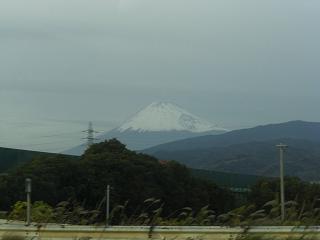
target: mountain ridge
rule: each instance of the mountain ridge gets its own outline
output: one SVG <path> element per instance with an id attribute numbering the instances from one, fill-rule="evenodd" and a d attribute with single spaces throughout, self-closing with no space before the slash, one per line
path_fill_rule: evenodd
<path id="1" fill-rule="evenodd" d="M 225 146 L 233 144 L 242 143 L 253 141 L 268 140 L 278 138 L 293 138 L 315 140 L 320 140 L 320 123 L 316 122 L 310 122 L 299 120 L 295 120 L 282 123 L 276 123 L 264 125 L 260 125 L 255 127 L 235 130 L 224 133 L 217 135 L 207 135 L 198 137 L 175 141 L 168 143 L 163 144 L 144 150 L 145 151 L 151 153 L 159 150 L 163 148 L 167 151 L 171 149 L 175 150 L 192 149 L 199 149 L 212 147 Z"/>
<path id="2" fill-rule="evenodd" d="M 220 134 L 226 132 L 226 129 L 218 127 L 214 124 L 209 123 L 207 120 L 204 120 L 174 104 L 167 102 L 153 102 L 126 121 L 120 126 L 98 136 L 98 140 L 102 141 L 108 139 L 115 138 L 121 141 L 131 150 L 140 150 L 168 142 L 199 136 Z M 80 155 L 86 150 L 86 146 L 85 144 L 77 146 L 64 152 L 64 153 L 74 155 Z"/>
<path id="3" fill-rule="evenodd" d="M 152 155 L 160 159 L 175 160 L 192 168 L 199 168 L 209 170 L 224 171 L 242 174 L 250 174 L 270 176 L 278 176 L 278 162 L 279 154 L 276 145 L 282 142 L 290 146 L 285 157 L 285 167 L 287 175 L 297 176 L 306 180 L 316 181 L 320 180 L 318 173 L 320 169 L 320 123 L 315 122 L 293 121 L 284 123 L 264 125 L 249 129 L 237 130 L 214 136 L 207 136 L 188 139 L 164 144 L 141 151 L 144 153 Z"/>

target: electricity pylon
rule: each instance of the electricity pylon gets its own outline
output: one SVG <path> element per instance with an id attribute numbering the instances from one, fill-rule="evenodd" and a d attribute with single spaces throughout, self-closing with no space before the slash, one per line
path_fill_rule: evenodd
<path id="1" fill-rule="evenodd" d="M 94 139 L 94 134 L 97 133 L 99 133 L 93 129 L 93 125 L 92 122 L 89 122 L 89 125 L 87 130 L 86 130 L 82 132 L 86 132 L 87 133 L 87 137 L 83 139 L 86 139 L 87 141 L 87 148 L 88 148 L 94 144 L 94 140 L 98 140 L 95 138 Z"/>

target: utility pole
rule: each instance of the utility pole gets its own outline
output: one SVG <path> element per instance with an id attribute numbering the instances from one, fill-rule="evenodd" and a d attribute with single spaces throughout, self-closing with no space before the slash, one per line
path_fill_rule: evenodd
<path id="1" fill-rule="evenodd" d="M 285 194 L 284 177 L 284 153 L 288 146 L 281 143 L 280 144 L 276 146 L 279 150 L 280 154 L 280 191 L 281 209 L 281 221 L 284 221 L 285 219 Z"/>
<path id="2" fill-rule="evenodd" d="M 96 140 L 96 138 L 94 138 L 94 133 L 99 133 L 93 129 L 93 125 L 92 122 L 89 122 L 89 125 L 87 130 L 86 130 L 82 132 L 86 132 L 87 133 L 87 137 L 83 139 L 86 139 L 87 141 L 87 148 L 88 148 L 94 144 L 94 140 Z"/>
<path id="3" fill-rule="evenodd" d="M 107 185 L 106 196 L 106 227 L 110 226 L 109 225 L 110 215 L 109 217 L 110 213 L 110 188 L 111 190 L 110 185 Z"/>
<path id="4" fill-rule="evenodd" d="M 30 178 L 26 178 L 25 181 L 25 189 L 27 196 L 27 209 L 26 216 L 27 214 L 26 222 L 26 226 L 29 226 L 31 223 L 31 188 L 32 180 Z"/>

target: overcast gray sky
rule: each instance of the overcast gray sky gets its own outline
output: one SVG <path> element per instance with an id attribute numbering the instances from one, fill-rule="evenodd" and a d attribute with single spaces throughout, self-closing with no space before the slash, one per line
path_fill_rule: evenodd
<path id="1" fill-rule="evenodd" d="M 48 150 L 54 150 L 81 142 L 80 130 L 86 127 L 86 122 L 92 119 L 99 130 L 104 131 L 116 126 L 138 110 L 154 101 L 171 101 L 202 117 L 229 129 L 253 126 L 260 124 L 298 119 L 320 121 L 319 100 L 320 78 L 320 29 L 320 1 L 314 0 L 116 0 L 0 0 L 0 145 Z M 53 134 L 67 134 L 53 139 L 57 145 L 51 144 Z"/>

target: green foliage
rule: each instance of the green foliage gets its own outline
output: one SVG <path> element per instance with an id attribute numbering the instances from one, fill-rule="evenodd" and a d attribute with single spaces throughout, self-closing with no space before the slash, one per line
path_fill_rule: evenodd
<path id="1" fill-rule="evenodd" d="M 137 207 L 133 213 L 128 206 L 128 202 L 126 202 L 122 205 L 118 205 L 113 208 L 110 215 L 110 225 L 130 225 L 139 226 L 143 225 L 147 226 L 166 225 L 171 225 L 182 226 L 186 225 L 207 226 L 215 224 L 215 219 L 216 217 L 214 211 L 210 210 L 208 206 L 203 207 L 198 212 L 188 207 L 183 208 L 168 215 L 163 215 L 164 203 L 159 199 L 149 198 Z M 100 217 L 104 210 L 100 207 L 94 210 L 87 210 L 80 204 L 76 202 L 71 202 L 65 201 L 59 203 L 54 209 L 47 204 L 42 202 L 35 202 L 32 206 L 32 221 L 44 223 L 51 222 L 66 224 L 78 224 L 82 225 L 97 224 L 105 224 L 105 219 L 101 219 Z M 26 202 L 17 202 L 13 207 L 9 215 L 9 220 L 19 220 L 24 221 L 26 217 Z"/>
<path id="2" fill-rule="evenodd" d="M 246 174 L 240 174 L 228 172 L 220 172 L 211 170 L 195 169 L 190 169 L 191 172 L 193 176 L 203 179 L 209 180 L 215 182 L 217 185 L 222 186 L 236 188 L 246 188 L 251 186 L 255 184 L 261 179 L 261 176 L 250 175 Z"/>
<path id="3" fill-rule="evenodd" d="M 36 201 L 43 201 L 53 206 L 59 202 L 59 199 L 66 199 L 77 194 L 78 186 L 74 186 L 77 182 L 73 179 L 77 179 L 80 172 L 80 170 L 76 160 L 62 155 L 57 155 L 55 156 L 47 156 L 37 157 L 33 160 L 16 169 L 12 170 L 6 178 L 4 185 L 0 185 L 0 189 L 6 193 L 6 199 L 2 199 L 1 206 L 3 209 L 7 209 L 18 200 L 25 199 L 25 178 L 32 178 L 32 198 Z"/>
<path id="4" fill-rule="evenodd" d="M 22 150 L 17 149 L 3 148 L 0 147 L 0 173 L 8 171 L 9 169 L 23 164 L 29 161 L 33 158 L 37 156 L 44 155 L 54 155 L 52 154 L 48 153 L 43 153 L 34 151 Z"/>
<path id="5" fill-rule="evenodd" d="M 44 201 L 36 201 L 32 206 L 31 211 L 32 217 L 32 221 L 37 222 L 52 222 L 54 218 L 53 212 L 53 208 L 49 205 L 48 204 L 43 202 Z"/>
<path id="6" fill-rule="evenodd" d="M 219 215 L 217 223 L 218 225 L 237 226 L 252 226 L 256 225 L 271 226 L 285 225 L 294 226 L 305 226 L 320 225 L 320 215 L 319 208 L 315 208 L 314 205 L 308 206 L 307 207 L 305 203 L 301 204 L 295 201 L 289 201 L 285 202 L 285 221 L 281 221 L 280 214 L 280 204 L 278 199 L 275 199 L 264 204 L 262 208 L 257 208 L 254 204 L 243 206 L 239 208 L 233 210 L 225 214 Z"/>
<path id="7" fill-rule="evenodd" d="M 26 202 L 17 201 L 12 208 L 12 210 L 9 215 L 9 219 L 12 220 L 20 220 L 24 221 L 26 218 L 26 212 L 27 206 Z"/>
<path id="8" fill-rule="evenodd" d="M 243 206 L 223 214 L 218 215 L 207 206 L 203 207 L 196 211 L 190 207 L 186 207 L 177 210 L 168 215 L 164 214 L 164 209 L 165 205 L 160 199 L 150 198 L 137 206 L 134 212 L 132 212 L 128 201 L 121 205 L 114 206 L 110 215 L 110 225 L 154 226 L 161 225 L 165 226 L 169 225 L 178 226 L 210 226 L 214 225 L 233 226 L 241 226 L 247 229 L 251 226 L 259 225 L 268 226 L 286 225 L 293 226 L 311 226 L 320 224 L 320 216 L 319 209 L 315 208 L 308 210 L 304 205 L 300 206 L 297 202 L 293 201 L 286 202 L 286 218 L 284 222 L 280 221 L 279 202 L 277 199 L 264 204 L 263 208 L 259 209 L 252 205 Z M 79 224 L 83 225 L 96 224 L 105 224 L 105 219 L 101 218 L 103 214 L 104 210 L 101 203 L 95 210 L 88 210 L 81 203 L 64 201 L 59 203 L 54 209 L 42 202 L 34 203 L 32 210 L 32 220 L 36 222 L 53 222 L 67 224 Z M 17 202 L 13 208 L 9 216 L 10 219 L 24 220 L 26 204 L 23 202 Z M 247 238 L 238 238 L 242 240 Z"/>
<path id="9" fill-rule="evenodd" d="M 127 210 L 128 203 L 127 202 L 123 205 L 116 206 L 111 213 L 111 224 L 120 225 L 169 225 L 180 226 L 189 225 L 187 226 L 196 225 L 210 225 L 214 223 L 215 217 L 214 212 L 206 206 L 202 208 L 197 212 L 188 207 L 183 208 L 174 212 L 167 216 L 161 214 L 163 211 L 164 204 L 158 199 L 152 198 L 145 200 L 142 208 L 138 209 L 132 214 L 130 215 Z"/>
<path id="10" fill-rule="evenodd" d="M 305 206 L 310 208 L 311 206 L 318 207 L 318 202 L 314 200 L 320 199 L 320 184 L 314 184 L 303 181 L 298 178 L 294 177 L 285 177 L 285 199 L 288 201 L 295 201 L 299 204 L 303 204 L 305 201 Z M 249 202 L 254 203 L 257 207 L 261 207 L 267 202 L 277 199 L 280 191 L 280 186 L 279 179 L 262 179 L 255 184 L 251 189 L 251 192 L 249 196 Z"/>
<path id="11" fill-rule="evenodd" d="M 175 162 L 171 161 L 161 163 L 156 159 L 147 155 L 130 151 L 116 139 L 93 145 L 80 159 L 74 159 L 61 155 L 39 157 L 11 172 L 0 185 L 1 191 L 6 192 L 6 198 L 2 199 L 0 203 L 1 209 L 7 209 L 16 202 L 25 198 L 24 185 L 24 180 L 28 177 L 32 179 L 33 185 L 32 200 L 37 201 L 44 201 L 53 207 L 62 202 L 68 202 L 64 210 L 70 218 L 63 220 L 67 222 L 76 222 L 80 212 L 84 209 L 89 209 L 90 215 L 94 211 L 101 208 L 105 203 L 105 193 L 107 185 L 112 185 L 111 198 L 112 207 L 121 206 L 124 202 L 129 201 L 126 207 L 126 214 L 131 215 L 142 209 L 141 203 L 146 199 L 152 198 L 159 199 L 163 205 L 157 214 L 163 216 L 168 215 L 178 209 L 190 206 L 196 211 L 207 205 L 216 212 L 220 213 L 232 209 L 234 201 L 231 193 L 227 190 L 220 188 L 206 180 L 200 180 L 192 176 L 186 167 Z M 96 216 L 101 222 L 104 218 L 104 214 L 102 213 Z M 72 212 L 74 217 L 70 217 Z"/>
<path id="12" fill-rule="evenodd" d="M 86 209 L 77 202 L 75 201 L 71 202 L 67 201 L 63 201 L 63 202 L 58 203 L 55 209 L 54 210 L 54 216 L 55 222 L 66 224 L 77 224 L 86 225 L 93 224 L 97 222 L 99 218 L 99 214 L 101 214 L 101 209 L 92 210 L 88 210 Z"/>
<path id="13" fill-rule="evenodd" d="M 31 205 L 31 215 L 32 219 L 31 220 L 35 222 L 52 222 L 54 218 L 53 213 L 53 208 L 49 205 L 48 204 L 41 201 L 33 202 L 35 203 Z M 13 206 L 8 218 L 11 220 L 18 220 L 25 221 L 26 219 L 26 215 L 27 203 L 25 202 L 18 201 Z"/>
<path id="14" fill-rule="evenodd" d="M 14 170 L 7 176 L 0 178 L 0 191 L 6 193 L 0 200 L 1 208 L 6 210 L 14 203 L 8 219 L 25 220 L 26 204 L 18 200 L 25 198 L 24 181 L 26 177 L 32 178 L 33 182 L 32 199 L 36 201 L 32 204 L 32 220 L 38 222 L 53 222 L 75 224 L 100 224 L 105 222 L 105 191 L 107 185 L 111 185 L 111 216 L 110 223 L 116 225 L 216 225 L 239 226 L 262 225 L 309 225 L 320 224 L 320 185 L 307 183 L 295 178 L 286 178 L 286 218 L 284 222 L 280 222 L 279 187 L 279 181 L 275 179 L 262 179 L 252 187 L 248 203 L 233 210 L 234 200 L 230 192 L 207 181 L 198 179 L 192 176 L 187 168 L 173 161 L 161 162 L 151 156 L 130 151 L 115 139 L 94 145 L 79 159 L 74 159 L 61 155 L 39 157 L 21 167 Z"/>
<path id="15" fill-rule="evenodd" d="M 31 161 L 32 159 L 40 157 L 41 158 L 46 157 L 55 156 L 58 154 L 52 153 L 42 152 L 27 150 L 16 149 L 0 147 L 0 173 L 10 172 L 11 170 L 12 169 L 27 163 Z M 77 158 L 76 156 L 72 156 L 73 158 Z"/>
<path id="16" fill-rule="evenodd" d="M 279 186 L 279 179 L 268 179 L 260 180 L 257 184 L 252 187 L 248 203 L 241 207 L 220 215 L 218 217 L 218 224 L 233 226 L 270 225 L 316 225 L 320 224 L 320 185 L 308 183 L 296 178 L 291 178 L 289 177 L 285 179 L 285 199 L 286 197 L 285 208 L 286 216 L 285 221 L 281 221 L 280 215 Z"/>

